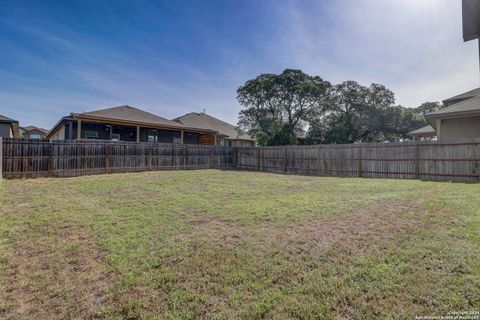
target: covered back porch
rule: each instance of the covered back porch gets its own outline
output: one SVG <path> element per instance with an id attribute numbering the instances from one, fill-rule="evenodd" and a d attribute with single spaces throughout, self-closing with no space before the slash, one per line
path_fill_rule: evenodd
<path id="1" fill-rule="evenodd" d="M 77 119 L 69 121 L 65 124 L 65 139 L 91 139 L 136 142 L 151 142 L 164 143 L 187 144 L 215 145 L 216 139 L 216 132 L 204 132 L 197 130 L 174 128 L 165 128 L 143 125 L 136 125 L 113 122 L 98 122 L 90 120 Z"/>

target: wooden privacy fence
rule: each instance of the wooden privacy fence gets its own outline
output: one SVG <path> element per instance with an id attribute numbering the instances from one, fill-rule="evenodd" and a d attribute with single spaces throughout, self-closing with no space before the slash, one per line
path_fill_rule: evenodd
<path id="1" fill-rule="evenodd" d="M 240 147 L 236 148 L 217 146 L 119 142 L 91 140 L 85 141 L 56 141 L 16 139 L 0 139 L 0 173 L 0 177 L 9 178 L 38 177 L 52 176 L 61 177 L 106 173 L 176 169 L 234 168 L 270 172 L 330 176 L 423 179 L 432 180 L 480 181 L 480 139 L 465 141 L 443 142 L 419 142 L 329 145 L 276 147 Z"/>
<path id="2" fill-rule="evenodd" d="M 480 139 L 475 140 L 448 142 L 421 142 L 350 144 L 276 147 L 240 148 L 236 149 L 236 168 L 272 172 L 330 176 L 391 178 L 402 178 L 435 180 L 480 181 Z"/>
<path id="3" fill-rule="evenodd" d="M 185 145 L 150 143 L 119 142 L 92 140 L 83 141 L 65 140 L 54 141 L 4 138 L 2 143 L 3 159 L 3 178 L 43 177 L 50 176 L 61 177 L 108 173 L 176 169 L 234 168 L 234 149 L 230 147 L 198 145 Z"/>

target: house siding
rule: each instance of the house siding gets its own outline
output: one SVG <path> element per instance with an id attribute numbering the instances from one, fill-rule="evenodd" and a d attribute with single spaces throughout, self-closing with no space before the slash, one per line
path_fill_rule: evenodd
<path id="1" fill-rule="evenodd" d="M 13 136 L 13 132 L 12 132 L 10 123 L 0 123 L 0 137 L 8 138 Z"/>
<path id="2" fill-rule="evenodd" d="M 54 140 L 61 140 L 65 139 L 65 126 L 62 126 L 52 138 Z"/>
<path id="3" fill-rule="evenodd" d="M 480 116 L 475 117 L 461 118 L 442 119 L 439 125 L 437 125 L 437 131 L 439 140 L 450 140 L 461 139 L 480 138 Z M 438 126 L 440 127 L 438 131 Z"/>

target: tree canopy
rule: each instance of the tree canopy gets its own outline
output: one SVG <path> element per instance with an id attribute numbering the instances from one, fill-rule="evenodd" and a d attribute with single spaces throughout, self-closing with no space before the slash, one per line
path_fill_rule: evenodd
<path id="1" fill-rule="evenodd" d="M 407 133 L 426 124 L 424 114 L 438 110 L 442 106 L 437 102 L 426 102 L 416 108 L 408 108 L 395 104 L 394 93 L 381 84 L 361 85 L 354 81 L 346 81 L 337 85 L 333 85 L 317 76 L 310 76 L 299 70 L 287 69 L 280 74 L 263 74 L 247 82 L 237 90 L 237 99 L 243 108 L 240 113 L 239 127 L 248 133 L 256 136 L 260 145 L 282 145 L 295 144 L 298 133 L 308 128 L 307 144 L 398 141 L 409 139 Z"/>
<path id="2" fill-rule="evenodd" d="M 394 93 L 381 84 L 373 84 L 368 87 L 360 85 L 353 81 L 347 81 L 332 87 L 331 94 L 331 105 L 325 112 L 318 117 L 311 119 L 309 134 L 309 143 L 343 143 L 366 142 L 398 141 L 408 139 L 407 133 L 425 124 L 423 114 L 414 109 L 395 105 Z"/>
<path id="3" fill-rule="evenodd" d="M 287 69 L 280 74 L 263 74 L 247 82 L 237 90 L 237 99 L 244 108 L 240 113 L 239 127 L 250 134 L 256 135 L 261 145 L 281 145 L 294 144 L 296 140 L 296 135 L 324 106 L 330 84 L 317 76 L 310 76 L 299 70 Z"/>

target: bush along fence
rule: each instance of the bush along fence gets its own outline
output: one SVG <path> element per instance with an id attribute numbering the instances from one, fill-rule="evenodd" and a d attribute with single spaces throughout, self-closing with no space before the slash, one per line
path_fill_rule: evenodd
<path id="1" fill-rule="evenodd" d="M 78 141 L 61 140 L 57 141 L 18 139 L 3 139 L 0 148 L 0 171 L 3 178 L 62 177 L 107 173 L 140 171 L 221 168 L 242 169 L 269 172 L 327 176 L 414 179 L 466 181 L 480 181 L 480 139 L 465 141 L 386 143 L 271 147 L 239 147 L 235 148 L 220 146 L 119 142 L 94 140 Z"/>
<path id="2" fill-rule="evenodd" d="M 2 143 L 3 157 L 3 178 L 57 177 L 63 177 L 109 173 L 160 170 L 167 170 L 221 168 L 234 168 L 234 149 L 230 147 L 199 145 L 185 145 L 150 143 L 120 142 L 93 140 L 76 141 L 72 140 L 60 140 L 56 141 L 4 138 Z"/>

